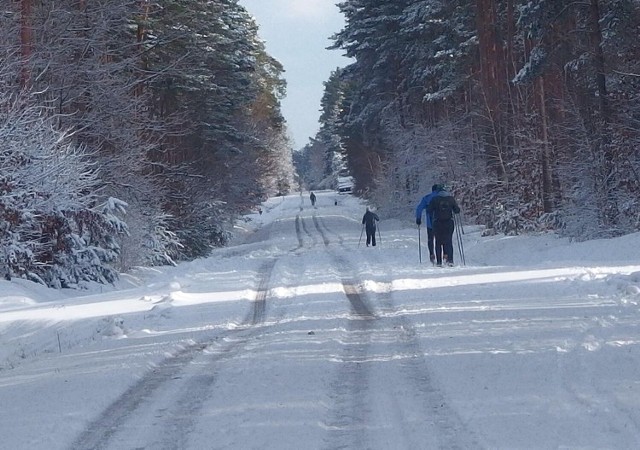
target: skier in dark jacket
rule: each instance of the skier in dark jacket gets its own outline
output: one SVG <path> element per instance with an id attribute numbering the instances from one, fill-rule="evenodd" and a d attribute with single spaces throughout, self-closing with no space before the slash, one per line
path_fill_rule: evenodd
<path id="1" fill-rule="evenodd" d="M 460 209 L 454 197 L 441 184 L 437 186 L 435 194 L 430 201 L 427 207 L 427 215 L 431 214 L 433 228 L 435 239 L 436 265 L 441 266 L 444 259 L 447 265 L 453 265 L 453 247 L 452 238 L 454 230 L 454 214 L 460 213 Z"/>
<path id="2" fill-rule="evenodd" d="M 316 196 L 312 191 L 310 194 L 310 199 L 312 206 L 315 206 L 316 200 Z"/>
<path id="3" fill-rule="evenodd" d="M 418 205 L 416 209 L 416 223 L 419 227 L 422 222 L 422 213 L 428 206 L 431 200 L 436 194 L 437 189 L 438 185 L 434 184 L 432 187 L 432 192 L 423 197 L 421 201 Z M 434 244 L 434 234 L 432 224 L 432 217 L 428 212 L 426 215 L 427 241 L 427 245 L 430 257 L 430 260 L 433 264 L 435 261 Z"/>
<path id="4" fill-rule="evenodd" d="M 378 215 L 373 212 L 368 206 L 367 210 L 363 216 L 362 223 L 365 227 L 366 233 L 366 244 L 367 248 L 371 243 L 372 246 L 376 246 L 376 223 L 379 219 Z"/>

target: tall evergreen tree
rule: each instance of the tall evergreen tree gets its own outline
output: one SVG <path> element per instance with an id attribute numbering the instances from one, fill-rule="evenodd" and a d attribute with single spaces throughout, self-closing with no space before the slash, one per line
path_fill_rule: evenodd
<path id="1" fill-rule="evenodd" d="M 27 0 L 11 3 L 0 17 L 0 43 L 7 52 L 4 66 L 9 76 L 1 78 L 3 92 L 17 94 L 21 89 L 32 93 L 36 102 L 55 114 L 50 122 L 59 130 L 69 130 L 73 145 L 88 149 L 84 157 L 101 170 L 98 183 L 90 185 L 96 190 L 95 203 L 110 205 L 107 198 L 117 196 L 129 204 L 130 235 L 117 237 L 128 251 L 119 253 L 119 268 L 124 270 L 136 264 L 171 263 L 179 259 L 206 255 L 213 245 L 223 245 L 236 215 L 245 211 L 270 194 L 287 192 L 294 184 L 291 150 L 280 108 L 285 86 L 280 64 L 268 55 L 258 37 L 255 22 L 236 0 L 162 0 L 158 2 L 110 0 L 100 2 Z"/>
<path id="2" fill-rule="evenodd" d="M 416 166 L 419 161 L 429 166 L 429 177 L 451 181 L 469 212 L 491 227 L 508 231 L 564 225 L 575 234 L 586 236 L 632 229 L 638 222 L 638 166 L 636 113 L 637 46 L 630 34 L 638 27 L 639 6 L 631 0 L 592 0 L 568 4 L 546 0 L 478 0 L 474 2 L 426 0 L 395 2 L 356 0 L 340 3 L 347 27 L 335 36 L 335 47 L 344 49 L 356 61 L 344 70 L 345 92 L 343 103 L 346 113 L 336 128 L 349 159 L 354 164 L 355 181 L 371 188 L 375 197 L 414 195 L 413 189 L 423 190 L 424 169 Z M 597 217 L 580 212 L 585 198 L 592 198 Z M 394 197 L 392 204 L 403 203 Z"/>

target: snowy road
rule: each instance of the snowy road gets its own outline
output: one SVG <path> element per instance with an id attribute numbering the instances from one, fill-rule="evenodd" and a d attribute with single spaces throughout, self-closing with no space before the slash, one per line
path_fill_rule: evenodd
<path id="1" fill-rule="evenodd" d="M 545 240 L 528 247 L 530 263 L 516 266 L 507 258 L 524 240 L 482 239 L 476 231 L 466 235 L 467 266 L 442 269 L 417 264 L 415 229 L 382 221 L 380 245 L 371 249 L 359 244 L 362 208 L 353 199 L 320 192 L 316 209 L 297 196 L 275 199 L 265 208 L 264 225 L 241 244 L 218 251 L 213 258 L 167 270 L 141 287 L 0 310 L 0 329 L 9 345 L 21 341 L 29 354 L 0 372 L 0 432 L 13 430 L 15 437 L 0 443 L 0 448 L 58 449 L 341 449 L 632 448 L 640 445 L 639 314 L 637 288 L 639 268 L 631 259 L 598 266 L 575 254 L 580 264 L 546 260 Z M 105 323 L 120 325 L 122 332 L 98 337 L 89 333 Z M 92 314 L 87 306 L 108 304 L 119 309 L 112 314 Z M 54 333 L 62 341 L 57 350 L 44 342 Z M 84 316 L 57 318 L 61 310 Z"/>
<path id="2" fill-rule="evenodd" d="M 254 410 L 264 414 L 261 405 L 278 405 L 282 393 L 270 394 L 270 389 L 298 358 L 303 360 L 298 377 L 306 381 L 298 392 L 289 392 L 288 415 L 301 416 L 312 406 L 319 424 L 283 424 L 282 443 L 295 447 L 310 436 L 309 425 L 316 429 L 318 448 L 373 448 L 383 442 L 385 447 L 419 448 L 424 447 L 469 448 L 479 446 L 473 440 L 441 391 L 434 384 L 414 329 L 394 310 L 392 296 L 383 294 L 384 314 L 377 314 L 373 305 L 378 298 L 370 298 L 359 288 L 364 281 L 355 277 L 357 266 L 347 257 L 350 250 L 339 232 L 354 225 L 344 217 L 323 217 L 314 209 L 290 217 L 283 217 L 268 230 L 270 240 L 289 240 L 295 233 L 297 246 L 270 259 L 260 269 L 256 298 L 249 313 L 239 328 L 210 340 L 205 337 L 162 363 L 141 379 L 93 422 L 74 444 L 72 448 L 143 448 L 166 449 L 187 448 L 194 429 L 209 448 L 243 448 L 250 436 L 259 436 L 261 424 Z M 270 283 L 276 264 L 279 272 L 298 280 L 308 279 L 307 271 L 300 272 L 299 260 L 308 252 L 316 252 L 319 263 L 311 269 L 327 275 L 319 277 L 323 283 L 340 283 L 345 296 L 332 299 L 334 314 L 341 316 L 336 330 L 336 317 L 325 320 L 318 316 L 312 331 L 301 325 L 317 314 L 297 298 L 271 303 L 267 292 L 280 286 Z M 213 431 L 208 417 L 200 424 L 198 419 L 204 411 L 226 410 L 225 404 L 215 400 L 219 379 L 223 387 L 229 378 L 243 391 L 255 393 L 243 400 L 256 405 L 233 415 L 231 423 L 224 426 L 219 418 Z M 292 353 L 289 340 L 306 332 L 314 349 L 312 358 L 336 363 L 333 373 L 317 368 L 301 348 Z M 234 370 L 234 359 L 255 359 L 255 366 L 265 366 L 265 357 L 271 360 L 268 373 Z M 220 431 L 232 429 L 241 423 L 248 434 L 232 434 L 227 441 L 221 440 Z M 274 444 L 267 441 L 254 447 L 259 448 Z M 379 371 L 380 361 L 385 367 Z"/>

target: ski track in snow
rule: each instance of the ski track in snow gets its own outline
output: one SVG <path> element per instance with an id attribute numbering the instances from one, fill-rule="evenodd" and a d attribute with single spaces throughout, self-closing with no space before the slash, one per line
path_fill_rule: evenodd
<path id="1" fill-rule="evenodd" d="M 152 340 L 124 339 L 106 352 L 95 369 L 121 376 L 130 360 L 169 348 L 168 356 L 129 375 L 129 387 L 111 395 L 103 408 L 86 418 L 66 413 L 78 432 L 57 448 L 53 441 L 35 448 L 110 449 L 166 449 L 289 448 L 332 449 L 640 448 L 640 393 L 634 361 L 638 360 L 639 304 L 620 273 L 607 278 L 607 270 L 568 266 L 559 272 L 546 268 L 507 268 L 500 273 L 494 266 L 439 268 L 406 264 L 389 265 L 389 261 L 402 261 L 415 243 L 404 233 L 378 236 L 378 247 L 362 248 L 358 214 L 340 215 L 340 207 L 327 206 L 330 194 L 319 193 L 316 208 L 306 208 L 303 197 L 287 197 L 271 207 L 279 216 L 230 248 L 221 249 L 206 269 L 186 280 L 161 296 L 141 299 L 154 305 L 147 314 L 162 324 L 172 322 L 172 301 L 245 289 L 255 293 L 222 310 L 236 318 L 209 324 L 205 314 L 216 309 L 209 304 L 196 312 L 203 315 L 200 325 L 169 325 Z M 70 364 L 71 355 L 48 355 L 57 377 L 80 383 L 91 374 L 91 347 Z M 7 371 L 0 387 L 1 399 L 9 398 L 13 384 L 24 389 L 47 375 L 47 368 L 25 362 L 25 370 Z M 200 278 L 211 283 L 199 288 Z"/>
<path id="2" fill-rule="evenodd" d="M 336 228 L 348 227 L 337 218 L 320 217 L 314 209 L 310 217 L 303 213 L 296 214 L 293 225 L 298 245 L 288 251 L 294 254 L 306 251 L 325 251 L 331 262 L 330 270 L 341 283 L 350 310 L 342 338 L 342 350 L 328 386 L 326 412 L 322 423 L 325 430 L 322 447 L 327 449 L 374 448 L 446 448 L 451 449 L 482 448 L 484 444 L 475 435 L 439 386 L 421 347 L 420 333 L 395 306 L 392 291 L 375 294 L 375 304 L 385 306 L 384 316 L 377 315 L 358 275 L 357 264 L 348 258 L 349 248 Z M 122 448 L 133 439 L 126 433 L 121 438 L 104 430 L 119 429 L 144 409 L 154 410 L 154 419 L 148 419 L 159 432 L 146 434 L 150 442 L 140 441 L 140 448 L 189 448 L 189 435 L 195 428 L 194 420 L 202 406 L 215 392 L 215 372 L 224 371 L 225 361 L 240 355 L 246 342 L 260 334 L 260 328 L 253 328 L 250 333 L 230 339 L 231 343 L 209 355 L 197 371 L 183 369 L 210 348 L 200 343 L 165 362 L 157 372 L 140 383 L 115 403 L 118 407 L 108 409 L 77 442 L 79 448 Z M 265 319 L 268 282 L 275 264 L 275 258 L 261 270 L 262 277 L 254 306 L 245 320 L 245 325 L 260 325 Z M 582 388 L 588 387 L 589 392 L 577 392 L 575 385 L 565 379 L 562 384 L 568 397 L 584 408 L 598 410 L 599 402 L 595 379 L 586 380 Z M 169 404 L 154 399 L 154 392 L 169 382 L 179 384 Z M 604 426 L 619 434 L 623 412 L 616 411 L 614 415 L 603 414 Z M 275 234 L 275 230 L 286 229 L 289 221 L 284 217 L 257 234 L 259 238 L 266 240 Z M 394 379 L 380 380 L 376 369 L 381 357 L 390 359 L 385 364 L 392 364 Z M 404 353 L 396 363 L 390 362 L 397 356 L 388 353 L 399 349 Z M 142 405 L 156 403 L 165 406 L 148 408 Z M 383 342 L 392 342 L 393 346 L 386 350 Z M 397 392 L 410 386 L 411 392 Z M 177 376 L 180 371 L 193 373 Z M 90 430 L 96 430 L 93 438 Z M 406 381 L 397 383 L 398 378 Z M 580 371 L 587 373 L 583 366 Z"/>
<path id="3" fill-rule="evenodd" d="M 476 441 L 472 447 L 464 443 L 469 434 L 441 391 L 433 384 L 414 335 L 408 339 L 401 335 L 410 329 L 403 317 L 399 320 L 401 326 L 391 326 L 392 336 L 385 336 L 390 332 L 386 321 L 376 315 L 371 306 L 371 302 L 361 288 L 363 282 L 352 275 L 357 273 L 356 264 L 349 261 L 343 254 L 348 254 L 349 249 L 345 247 L 343 238 L 321 218 L 313 214 L 314 224 L 335 264 L 351 309 L 339 367 L 332 383 L 333 391 L 329 394 L 333 403 L 326 426 L 331 434 L 325 439 L 325 449 L 376 448 L 386 441 L 385 448 L 447 448 L 452 449 L 479 448 Z M 407 353 L 412 355 L 408 364 L 399 364 L 398 375 L 407 379 L 416 390 L 411 394 L 394 395 L 395 383 L 379 386 L 371 386 L 378 383 L 374 367 L 379 363 L 370 358 L 374 343 L 389 340 L 393 342 L 404 341 L 403 346 L 409 347 Z M 423 412 L 411 424 L 404 411 L 409 409 L 405 403 L 413 396 L 419 400 L 411 406 Z M 342 252 L 331 247 L 327 232 L 337 236 Z M 390 308 L 393 316 L 390 294 L 382 296 L 381 302 Z M 388 397 L 382 403 L 375 401 L 382 392 Z M 427 425 L 423 421 L 425 416 L 433 419 Z M 343 229 L 349 224 L 335 224 Z M 392 410 L 387 410 L 390 403 Z"/>
<path id="4" fill-rule="evenodd" d="M 338 234 L 314 215 L 312 221 L 340 282 L 350 306 L 342 353 L 327 395 L 331 402 L 326 414 L 324 448 L 374 448 L 380 437 L 380 430 L 399 429 L 392 439 L 405 441 L 404 448 L 412 448 L 428 442 L 446 448 L 466 448 L 458 437 L 464 429 L 454 411 L 448 406 L 446 398 L 433 383 L 424 362 L 414 363 L 421 358 L 416 339 L 408 339 L 410 352 L 414 354 L 414 362 L 398 369 L 398 375 L 405 377 L 416 390 L 413 394 L 420 400 L 412 407 L 420 409 L 434 419 L 428 424 L 414 422 L 410 432 L 406 427 L 405 406 L 400 403 L 407 393 L 400 399 L 392 394 L 382 403 L 375 402 L 380 393 L 373 390 L 372 383 L 379 384 L 373 379 L 377 362 L 369 359 L 373 342 L 383 340 L 387 330 L 373 311 L 366 295 L 360 288 L 363 282 L 352 275 L 357 272 L 353 264 L 332 246 L 328 233 Z M 276 262 L 275 258 L 263 266 L 256 299 L 243 324 L 246 329 L 225 337 L 229 342 L 214 351 L 215 343 L 194 344 L 183 352 L 168 359 L 129 390 L 91 424 L 74 444 L 73 448 L 117 449 L 127 447 L 168 449 L 189 447 L 189 437 L 195 428 L 195 422 L 202 407 L 215 392 L 216 372 L 223 371 L 225 362 L 241 354 L 246 343 L 260 334 L 259 324 L 264 323 L 269 280 Z M 312 249 L 320 242 L 305 225 L 305 218 L 298 215 L 294 224 L 299 244 L 304 241 L 299 233 L 301 223 Z M 405 324 L 393 328 L 396 342 L 409 327 Z M 393 405 L 393 411 L 385 411 L 389 403 Z M 339 239 L 341 247 L 345 244 Z"/>
<path id="5" fill-rule="evenodd" d="M 261 277 L 254 302 L 239 330 L 215 340 L 191 345 L 175 355 L 165 360 L 128 390 L 88 426 L 86 430 L 70 448 L 75 449 L 106 449 L 143 448 L 166 449 L 187 448 L 188 439 L 199 411 L 206 399 L 214 393 L 215 373 L 216 366 L 237 355 L 248 340 L 259 332 L 258 326 L 264 319 L 266 298 L 269 288 L 268 284 L 276 262 L 274 258 L 260 269 Z M 152 442 L 139 441 L 141 437 L 145 437 Z M 195 372 L 190 366 L 197 360 Z M 204 353 L 211 353 L 205 358 L 202 362 Z M 222 339 L 223 345 L 216 345 Z"/>

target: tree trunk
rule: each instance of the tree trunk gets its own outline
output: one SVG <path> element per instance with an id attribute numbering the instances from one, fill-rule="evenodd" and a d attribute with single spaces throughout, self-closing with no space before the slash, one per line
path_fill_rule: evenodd
<path id="1" fill-rule="evenodd" d="M 140 8 L 141 12 L 138 21 L 136 33 L 136 39 L 139 53 L 141 60 L 141 73 L 144 74 L 148 71 L 148 61 L 144 49 L 144 42 L 146 38 L 146 32 L 147 34 L 146 26 L 149 16 L 150 4 L 149 0 L 140 0 Z M 144 90 L 144 83 L 142 80 L 145 75 L 141 75 L 141 80 L 137 82 L 134 91 L 134 96 L 141 96 Z"/>
<path id="2" fill-rule="evenodd" d="M 485 109 L 484 127 L 481 131 L 484 139 L 485 152 L 487 156 L 489 168 L 494 171 L 499 181 L 507 181 L 504 157 L 504 151 L 503 120 L 500 102 L 500 90 L 507 87 L 503 84 L 505 79 L 504 64 L 504 51 L 498 37 L 497 29 L 498 23 L 495 0 L 476 0 L 476 19 L 479 42 L 480 72 L 480 83 Z"/>
<path id="3" fill-rule="evenodd" d="M 540 108 L 542 140 L 543 144 L 542 155 L 542 190 L 543 210 L 546 214 L 552 212 L 554 207 L 553 200 L 553 184 L 551 164 L 552 157 L 551 152 L 551 146 L 549 141 L 548 122 L 548 118 L 546 106 L 546 102 L 544 80 L 544 76 L 538 77 L 538 85 Z"/>
<path id="4" fill-rule="evenodd" d="M 602 47 L 603 39 L 600 24 L 600 9 L 599 0 L 590 0 L 589 9 L 589 32 L 591 49 L 593 53 L 598 101 L 599 116 L 594 132 L 598 134 L 594 138 L 594 150 L 596 155 L 600 155 L 602 164 L 599 183 L 602 190 L 604 204 L 601 212 L 604 227 L 615 228 L 618 222 L 618 210 L 617 203 L 614 193 L 615 188 L 616 154 L 611 143 L 609 129 L 610 120 L 607 96 L 604 53 Z"/>
<path id="5" fill-rule="evenodd" d="M 32 32 L 31 15 L 32 9 L 31 0 L 21 0 L 21 27 L 20 31 L 21 45 L 22 67 L 21 71 L 20 84 L 23 89 L 28 88 L 31 84 L 31 71 L 29 61 L 32 55 L 32 45 L 33 39 Z"/>
<path id="6" fill-rule="evenodd" d="M 602 33 L 599 22 L 600 18 L 599 0 L 590 0 L 590 35 L 591 45 L 594 56 L 594 61 L 596 73 L 596 84 L 599 98 L 598 100 L 601 117 L 604 124 L 609 123 L 609 117 L 607 103 L 607 94 L 605 72 L 605 61 L 602 46 Z"/>

